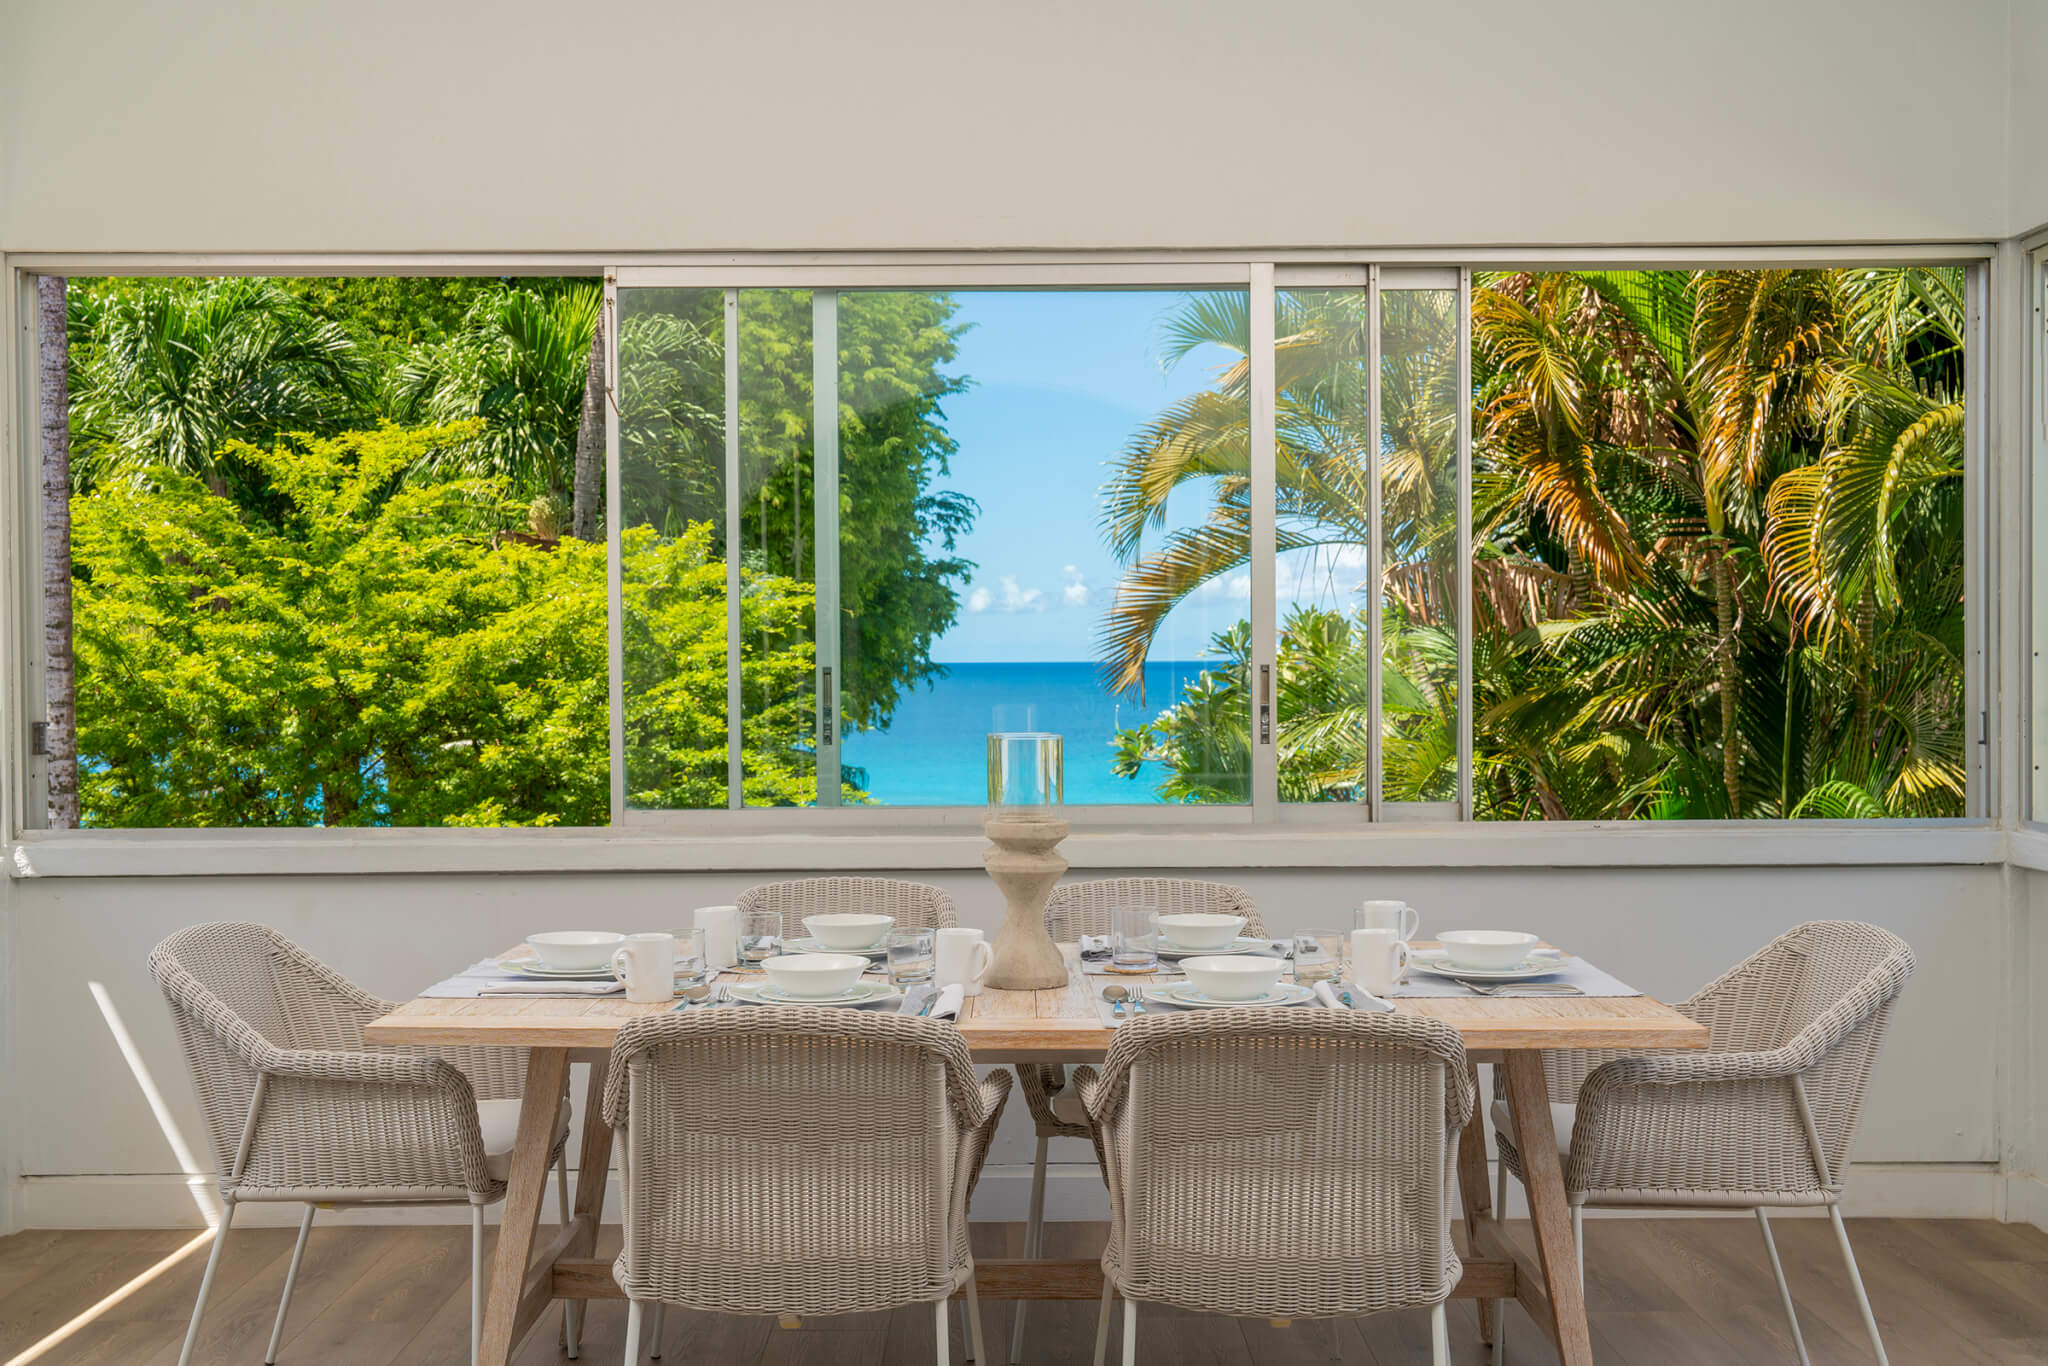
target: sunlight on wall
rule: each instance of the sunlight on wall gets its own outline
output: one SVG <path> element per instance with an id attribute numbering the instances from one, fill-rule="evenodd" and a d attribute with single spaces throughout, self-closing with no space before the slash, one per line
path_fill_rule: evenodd
<path id="1" fill-rule="evenodd" d="M 213 1175 L 197 1160 L 134 1043 L 108 992 L 100 982 L 89 982 L 88 987 L 109 1029 L 187 1180 L 186 1184 L 208 1227 L 217 1227 L 221 1217 L 221 1202 L 212 1187 Z"/>

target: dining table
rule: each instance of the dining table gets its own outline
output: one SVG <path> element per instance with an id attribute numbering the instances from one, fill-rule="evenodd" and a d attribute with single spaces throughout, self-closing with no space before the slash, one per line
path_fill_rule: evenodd
<path id="1" fill-rule="evenodd" d="M 467 998 L 421 997 L 368 1024 L 364 1041 L 378 1045 L 509 1047 L 526 1051 L 526 1079 L 481 1333 L 480 1366 L 504 1366 L 553 1302 L 624 1298 L 607 1261 L 594 1255 L 609 1176 L 613 1134 L 602 1118 L 601 1101 L 614 1034 L 628 1020 L 677 1008 L 669 1003 L 635 1004 L 619 996 L 485 996 Z M 1478 1299 L 1482 1340 L 1493 1339 L 1492 1301 L 1515 1299 L 1550 1338 L 1563 1366 L 1592 1366 L 1591 1342 L 1560 1155 L 1550 1142 L 1521 1146 L 1534 1256 L 1507 1234 L 1502 1211 L 1491 1209 L 1482 1105 L 1460 1136 L 1456 1167 L 1462 1200 L 1463 1272 L 1453 1296 Z M 1554 1131 L 1543 1054 L 1568 1049 L 1704 1049 L 1708 1028 L 1650 996 L 1473 995 L 1394 999 L 1395 1010 L 1444 1020 L 1460 1030 L 1471 1066 L 1490 1064 L 1519 1133 L 1547 1135 Z M 1116 1032 L 1097 1007 L 1104 979 L 1084 972 L 1077 945 L 1062 945 L 1069 976 L 1061 986 L 1029 991 L 985 990 L 966 999 L 956 1023 L 977 1064 L 1100 1062 Z M 982 1297 L 1003 1300 L 1097 1300 L 1103 1288 L 1096 1260 L 977 1259 L 974 1284 Z M 561 1100 L 576 1062 L 589 1064 L 582 1114 L 581 1146 L 571 1217 L 543 1246 L 537 1234 Z M 499 956 L 508 962 L 528 952 L 521 946 Z"/>

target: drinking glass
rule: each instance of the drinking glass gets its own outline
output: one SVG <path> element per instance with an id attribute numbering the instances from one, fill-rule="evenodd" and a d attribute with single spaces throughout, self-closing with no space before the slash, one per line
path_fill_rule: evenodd
<path id="1" fill-rule="evenodd" d="M 1112 912 L 1113 954 L 1111 965 L 1112 971 L 1128 973 L 1146 973 L 1156 971 L 1159 964 L 1159 910 L 1155 907 L 1119 907 Z"/>
<path id="2" fill-rule="evenodd" d="M 780 913 L 775 911 L 751 911 L 742 916 L 739 949 L 739 956 L 742 967 L 758 968 L 761 962 L 782 952 L 782 921 Z"/>
<path id="3" fill-rule="evenodd" d="M 934 971 L 934 932 L 927 930 L 895 931 L 889 935 L 887 950 L 887 978 L 891 985 L 899 988 L 931 981 Z"/>
<path id="4" fill-rule="evenodd" d="M 1314 929 L 1297 933 L 1294 938 L 1294 958 L 1295 980 L 1304 986 L 1319 981 L 1335 981 L 1341 976 L 1347 934 L 1338 930 Z"/>
<path id="5" fill-rule="evenodd" d="M 716 974 L 707 961 L 707 931 L 701 927 L 674 931 L 675 945 L 675 977 L 677 986 L 695 986 L 707 981 Z"/>

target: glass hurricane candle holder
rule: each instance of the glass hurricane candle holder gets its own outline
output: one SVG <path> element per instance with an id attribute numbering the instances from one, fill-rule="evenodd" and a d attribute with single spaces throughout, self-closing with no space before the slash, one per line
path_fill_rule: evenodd
<path id="1" fill-rule="evenodd" d="M 1044 732 L 998 732 L 988 734 L 988 800 L 993 812 L 1001 814 L 1052 814 L 1063 802 L 1063 736 Z"/>

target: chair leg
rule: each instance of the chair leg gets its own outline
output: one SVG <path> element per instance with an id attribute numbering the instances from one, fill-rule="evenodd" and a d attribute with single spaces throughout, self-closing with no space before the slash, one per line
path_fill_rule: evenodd
<path id="1" fill-rule="evenodd" d="M 662 1356 L 665 1327 L 666 1302 L 656 1302 L 653 1311 L 651 1330 L 652 1341 L 649 1354 L 651 1359 L 659 1360 Z"/>
<path id="2" fill-rule="evenodd" d="M 570 1300 L 564 1303 L 563 1344 L 566 1355 L 571 1360 L 578 1359 L 580 1354 L 580 1337 L 583 1317 L 584 1301 Z M 567 1153 L 566 1146 L 556 1167 L 559 1225 L 565 1229 L 572 1219 L 572 1204 L 567 1171 Z M 657 1351 L 658 1355 L 659 1334 L 657 1329 Z"/>
<path id="3" fill-rule="evenodd" d="M 1440 1302 L 1431 1308 L 1432 1366 L 1451 1366 L 1446 1310 L 1444 1304 Z"/>
<path id="4" fill-rule="evenodd" d="M 1122 1366 L 1136 1366 L 1137 1359 L 1136 1350 L 1137 1302 L 1126 1297 L 1124 1304 L 1124 1334 L 1122 1348 Z"/>
<path id="5" fill-rule="evenodd" d="M 1505 1366 L 1506 1356 L 1505 1340 L 1506 1334 L 1507 1308 L 1515 1301 L 1503 1300 L 1495 1301 L 1494 1326 L 1494 1339 L 1491 1350 L 1491 1358 L 1492 1366 Z"/>
<path id="6" fill-rule="evenodd" d="M 1109 1332 L 1111 1311 L 1114 1293 L 1113 1284 L 1105 1273 L 1100 1303 L 1094 1362 L 1094 1366 L 1106 1366 L 1107 1341 Z"/>
<path id="7" fill-rule="evenodd" d="M 938 1366 L 950 1366 L 948 1299 L 941 1299 L 934 1302 L 935 1314 L 936 1360 Z"/>
<path id="8" fill-rule="evenodd" d="M 1495 1207 L 1496 1217 L 1504 1221 L 1507 1216 L 1508 1183 L 1510 1174 L 1505 1161 L 1496 1154 L 1497 1174 Z"/>
<path id="9" fill-rule="evenodd" d="M 1506 1312 L 1510 1301 L 1503 1299 L 1493 1301 L 1493 1331 L 1492 1358 L 1493 1366 L 1504 1366 L 1505 1358 Z M 1504 1224 L 1507 1219 L 1508 1206 L 1509 1168 L 1496 1149 L 1496 1196 L 1494 1206 L 1494 1218 Z"/>
<path id="10" fill-rule="evenodd" d="M 1584 1235 L 1584 1219 L 1585 1205 L 1575 1203 L 1572 1207 L 1572 1225 L 1578 1274 L 1581 1292 L 1584 1290 L 1586 1261 Z"/>
<path id="11" fill-rule="evenodd" d="M 267 1366 L 275 1366 L 281 1343 L 287 1314 L 317 1208 L 311 1203 L 307 1203 L 285 1280 L 277 1316 L 264 1360 Z"/>
<path id="12" fill-rule="evenodd" d="M 1758 1207 L 1755 1212 L 1776 1284 L 1779 1291 L 1799 1362 L 1805 1366 L 1809 1361 L 1794 1303 L 1768 1221 L 1766 1208 Z"/>
<path id="13" fill-rule="evenodd" d="M 484 1270 L 484 1206 L 479 1203 L 472 1203 L 472 1259 L 470 1283 L 471 1299 L 471 1343 L 470 1358 L 471 1366 L 477 1366 L 480 1353 L 486 1282 Z"/>
<path id="14" fill-rule="evenodd" d="M 977 1360 L 977 1352 L 973 1345 L 973 1337 L 970 1327 L 966 1302 L 964 1296 L 957 1301 L 958 1329 L 967 1345 L 965 1360 L 972 1363 Z"/>
<path id="15" fill-rule="evenodd" d="M 234 1202 L 229 1200 L 224 1203 L 221 1218 L 201 1281 L 187 1333 L 179 1358 L 179 1366 L 189 1366 L 202 1321 L 203 1315 L 234 1212 Z"/>
<path id="16" fill-rule="evenodd" d="M 1889 1366 L 1888 1356 L 1883 1346 L 1879 1329 L 1873 1314 L 1843 1220 L 1838 1206 L 1829 1206 L 1829 1212 L 1871 1344 L 1876 1361 L 1882 1366 Z"/>
<path id="17" fill-rule="evenodd" d="M 1036 1141 L 1026 1238 L 1026 1257 L 1035 1259 L 1043 1256 L 1044 1207 L 1048 1169 L 1049 1138 L 1041 1133 Z M 1027 1302 L 1020 1300 L 1014 1303 L 1013 1328 L 1008 1361 L 1013 1366 L 1021 1362 Z"/>
<path id="18" fill-rule="evenodd" d="M 972 1267 L 965 1288 L 964 1302 L 968 1323 L 966 1342 L 970 1360 L 981 1362 L 986 1360 L 981 1316 L 979 1307 L 977 1287 Z"/>
<path id="19" fill-rule="evenodd" d="M 641 1301 L 629 1299 L 629 1307 L 623 1359 L 623 1366 L 637 1366 L 642 1325 L 643 1306 Z"/>

